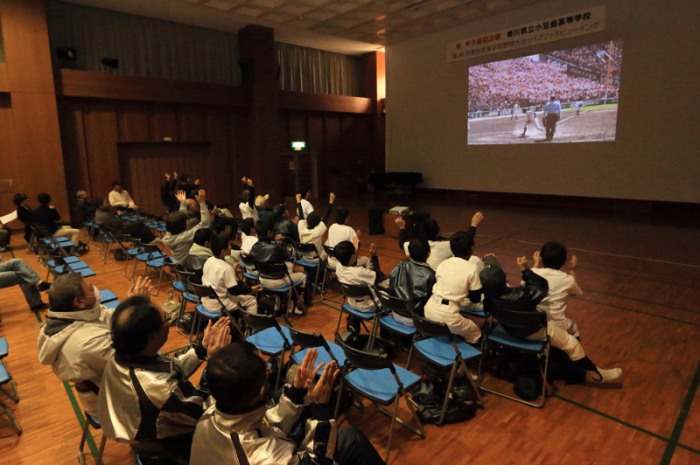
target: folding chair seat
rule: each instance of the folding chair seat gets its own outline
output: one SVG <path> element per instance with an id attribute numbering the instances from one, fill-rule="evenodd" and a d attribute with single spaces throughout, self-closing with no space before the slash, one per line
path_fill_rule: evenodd
<path id="1" fill-rule="evenodd" d="M 322 260 L 318 254 L 315 244 L 310 243 L 304 244 L 297 242 L 292 242 L 296 252 L 297 258 L 294 264 L 301 266 L 308 275 L 312 269 L 315 275 L 313 286 L 314 293 L 316 293 L 320 276 L 321 276 L 321 271 L 325 266 L 325 260 Z M 321 294 L 323 294 L 324 281 L 321 285 Z M 311 256 L 317 258 L 308 258 Z"/>
<path id="2" fill-rule="evenodd" d="M 346 345 L 336 331 L 336 342 L 343 350 L 346 357 L 346 362 L 343 366 L 334 417 L 338 417 L 343 388 L 347 385 L 354 393 L 366 398 L 373 402 L 382 406 L 394 405 L 392 413 L 379 406 L 379 411 L 392 419 L 387 443 L 385 461 L 388 465 L 394 426 L 395 421 L 421 437 L 425 437 L 425 432 L 412 402 L 406 396 L 406 392 L 418 384 L 421 378 L 417 375 L 394 364 L 385 357 L 355 349 Z M 417 426 L 413 426 L 398 417 L 399 398 L 404 398 Z"/>
<path id="3" fill-rule="evenodd" d="M 121 302 L 118 300 L 113 300 L 109 302 L 103 304 L 106 308 L 111 309 L 115 309 Z"/>
<path id="4" fill-rule="evenodd" d="M 84 453 L 84 447 L 89 429 L 91 427 L 96 430 L 102 429 L 98 418 L 84 411 L 85 421 L 83 428 L 79 449 L 78 458 L 80 465 L 86 465 Z M 95 458 L 95 465 L 100 465 L 107 438 L 107 436 L 103 434 L 97 456 Z"/>
<path id="5" fill-rule="evenodd" d="M 275 392 L 277 391 L 281 380 L 285 354 L 287 351 L 291 351 L 290 334 L 289 328 L 280 325 L 272 315 L 261 315 L 249 313 L 244 311 L 242 314 L 248 328 L 255 333 L 246 338 L 246 340 L 256 346 L 259 351 L 265 355 L 277 359 L 278 365 L 278 374 L 275 386 Z"/>
<path id="6" fill-rule="evenodd" d="M 434 322 L 413 314 L 414 324 L 418 332 L 414 338 L 412 349 L 419 358 L 444 370 L 450 368 L 451 372 L 440 418 L 437 424 L 442 425 L 457 373 L 460 366 L 462 367 L 465 375 L 477 396 L 479 404 L 483 406 L 483 402 L 478 387 L 472 378 L 465 361 L 476 358 L 481 356 L 481 352 L 465 342 L 456 340 L 455 335 L 451 333 L 448 326 L 444 323 Z M 410 369 L 411 354 L 406 367 Z"/>
<path id="7" fill-rule="evenodd" d="M 413 310 L 411 302 L 400 298 L 389 295 L 386 291 L 377 290 L 376 294 L 381 304 L 384 311 L 389 311 L 393 314 L 399 315 L 407 320 L 412 320 Z M 398 321 L 392 314 L 379 318 L 379 324 L 381 328 L 404 337 L 409 337 L 414 335 L 416 331 L 415 326 L 410 326 Z"/>
<path id="8" fill-rule="evenodd" d="M 241 253 L 241 261 L 245 269 L 243 275 L 245 279 L 246 279 L 255 285 L 259 284 L 259 276 L 256 269 L 253 261 L 251 257 L 247 254 Z"/>
<path id="9" fill-rule="evenodd" d="M 160 250 L 160 248 L 156 245 L 146 244 L 139 242 L 139 247 L 143 247 L 144 253 L 136 255 L 136 259 L 134 263 L 134 274 L 135 272 L 136 266 L 139 261 L 145 264 L 144 272 L 143 276 L 145 277 L 149 269 L 159 270 L 159 278 L 155 294 L 151 293 L 151 295 L 157 296 L 159 293 L 165 267 L 173 263 L 172 258 Z"/>
<path id="10" fill-rule="evenodd" d="M 58 274 L 63 274 L 63 268 L 59 271 L 55 270 L 58 266 L 69 265 L 69 269 L 79 269 L 84 268 L 79 266 L 74 268 L 77 263 L 84 263 L 77 257 L 70 256 L 72 257 L 56 257 L 45 262 L 45 266 L 47 267 L 47 276 L 45 280 L 47 282 L 49 278 L 52 271 L 54 271 Z M 89 267 L 86 263 L 84 267 Z"/>
<path id="11" fill-rule="evenodd" d="M 7 368 L 6 360 L 5 359 L 9 353 L 9 344 L 6 338 L 4 338 L 6 337 L 0 338 L 0 363 Z"/>
<path id="12" fill-rule="evenodd" d="M 127 257 L 127 261 L 133 255 L 129 255 L 129 250 L 133 248 L 135 240 L 130 236 L 121 232 L 112 231 L 108 229 L 105 229 L 106 241 L 106 245 L 104 249 L 103 256 L 103 263 L 106 263 L 109 254 L 110 244 L 117 244 L 126 255 Z M 128 247 L 123 243 L 130 242 L 132 243 L 132 247 Z M 123 273 L 125 277 L 126 269 L 126 263 L 125 268 Z M 132 279 L 133 281 L 133 274 Z"/>
<path id="13" fill-rule="evenodd" d="M 341 347 L 334 343 L 326 340 L 321 333 L 311 333 L 299 331 L 289 327 L 288 329 L 292 344 L 290 360 L 294 363 L 301 364 L 308 351 L 312 348 L 318 348 L 324 350 L 319 350 L 314 369 L 322 363 L 328 364 L 335 361 L 341 369 L 347 359 Z M 298 346 L 302 349 L 294 353 L 294 348 Z"/>
<path id="14" fill-rule="evenodd" d="M 360 320 L 361 324 L 369 334 L 368 349 L 370 352 L 372 350 L 379 326 L 377 323 L 380 314 L 382 313 L 381 304 L 376 301 L 370 285 L 348 285 L 340 282 L 344 296 L 344 300 L 340 310 L 336 332 L 336 334 L 339 330 L 342 319 L 344 313 L 351 315 Z M 375 302 L 376 310 L 369 312 L 364 312 L 354 309 L 348 302 L 348 298 L 361 299 L 371 299 Z M 372 320 L 372 328 L 370 331 L 365 324 Z"/>
<path id="15" fill-rule="evenodd" d="M 287 313 L 293 314 L 294 310 L 292 307 L 292 292 L 299 299 L 297 287 L 301 286 L 302 281 L 292 282 L 286 263 L 265 263 L 254 261 L 255 268 L 257 269 L 260 278 L 275 280 L 286 279 L 287 285 L 277 288 L 272 288 L 267 286 L 261 282 L 263 291 L 268 294 L 272 294 L 280 297 L 282 302 L 284 297 L 287 296 Z"/>
<path id="16" fill-rule="evenodd" d="M 106 289 L 100 291 L 101 298 L 101 302 L 104 303 L 112 301 L 117 299 L 118 298 L 116 294 L 110 290 Z"/>

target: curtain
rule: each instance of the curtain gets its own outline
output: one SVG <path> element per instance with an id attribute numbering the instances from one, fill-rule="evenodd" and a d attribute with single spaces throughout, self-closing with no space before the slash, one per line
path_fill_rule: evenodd
<path id="1" fill-rule="evenodd" d="M 234 34 L 161 20 L 52 0 L 48 5 L 49 35 L 54 66 L 90 71 L 105 72 L 128 75 L 234 85 L 241 85 L 239 62 L 238 36 Z M 77 49 L 77 61 L 69 64 L 58 60 L 55 52 L 57 47 L 69 47 Z M 100 62 L 104 58 L 119 58 L 119 68 L 115 70 L 108 69 Z"/>
<path id="2" fill-rule="evenodd" d="M 275 42 L 276 61 L 280 71 L 278 89 L 284 90 L 352 96 L 362 96 L 362 58 L 283 43 Z"/>

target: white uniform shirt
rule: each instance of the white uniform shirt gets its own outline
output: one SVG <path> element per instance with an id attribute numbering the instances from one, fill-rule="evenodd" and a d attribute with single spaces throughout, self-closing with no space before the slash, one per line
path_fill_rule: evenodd
<path id="1" fill-rule="evenodd" d="M 437 270 L 438 266 L 444 261 L 452 257 L 453 257 L 449 241 L 428 241 L 430 248 L 430 255 L 428 258 L 427 263 L 433 270 Z M 407 257 L 410 257 L 409 248 L 410 241 L 406 241 L 404 244 L 404 250 Z"/>
<path id="2" fill-rule="evenodd" d="M 244 220 L 248 218 L 253 218 L 255 222 L 259 221 L 258 211 L 255 207 L 251 208 L 247 202 L 243 202 L 239 204 L 239 208 L 241 212 L 242 216 Z"/>
<path id="3" fill-rule="evenodd" d="M 479 267 L 471 261 L 456 257 L 452 257 L 442 262 L 436 269 L 436 283 L 433 288 L 433 295 L 445 300 L 459 304 L 467 298 L 469 291 L 476 291 L 482 288 L 479 276 Z"/>
<path id="4" fill-rule="evenodd" d="M 352 241 L 356 236 L 356 231 L 350 226 L 336 223 L 330 226 L 328 230 L 328 237 L 326 243 L 326 245 L 330 247 L 334 247 L 341 242 L 346 241 Z"/>
<path id="5" fill-rule="evenodd" d="M 236 302 L 237 302 L 236 296 L 229 295 L 228 288 L 235 287 L 238 283 L 234 270 L 232 266 L 223 260 L 211 256 L 205 263 L 203 268 L 202 285 L 211 286 L 228 310 L 233 310 L 237 308 Z M 214 299 L 204 297 L 201 299 L 203 305 L 208 311 L 215 312 L 220 311 L 220 304 Z"/>
<path id="6" fill-rule="evenodd" d="M 251 248 L 258 242 L 258 238 L 257 236 L 247 235 L 243 235 L 242 241 L 241 244 L 241 252 L 246 254 L 250 254 Z"/>
<path id="7" fill-rule="evenodd" d="M 304 218 L 308 218 L 308 215 L 314 211 L 314 209 L 312 205 L 308 200 L 304 199 L 302 199 L 300 203 L 302 207 L 303 215 L 304 213 Z"/>
<path id="8" fill-rule="evenodd" d="M 376 272 L 367 269 L 363 267 L 351 266 L 343 266 L 342 264 L 338 263 L 336 270 L 336 274 L 339 282 L 350 285 L 360 285 L 365 284 L 374 285 L 376 278 Z M 347 299 L 350 306 L 357 310 L 364 312 L 371 312 L 375 310 L 376 306 L 372 298 L 368 296 L 362 300 L 358 300 L 351 298 Z"/>
<path id="9" fill-rule="evenodd" d="M 113 190 L 109 194 L 108 198 L 111 206 L 116 207 L 126 207 L 131 208 L 135 206 L 133 200 L 129 194 L 126 190 L 122 190 L 121 193 Z"/>
<path id="10" fill-rule="evenodd" d="M 298 230 L 301 243 L 306 244 L 313 243 L 315 246 L 319 257 L 324 261 L 327 256 L 323 247 L 323 236 L 327 230 L 327 227 L 322 220 L 314 229 L 309 229 L 305 219 L 298 222 Z"/>
<path id="11" fill-rule="evenodd" d="M 566 321 L 567 318 L 565 314 L 566 306 L 565 300 L 568 295 L 581 295 L 584 293 L 577 284 L 574 277 L 562 271 L 549 268 L 533 268 L 532 271 L 547 280 L 549 288 L 548 294 L 540 303 L 537 307 L 537 310 L 547 313 L 548 321 L 559 323 Z"/>

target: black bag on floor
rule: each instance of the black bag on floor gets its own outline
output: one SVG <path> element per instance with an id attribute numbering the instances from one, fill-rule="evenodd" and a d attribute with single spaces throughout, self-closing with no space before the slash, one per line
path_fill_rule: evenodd
<path id="1" fill-rule="evenodd" d="M 114 251 L 114 257 L 116 261 L 125 261 L 129 258 L 127 254 L 123 249 L 119 248 Z"/>
<path id="2" fill-rule="evenodd" d="M 437 424 L 440 419 L 444 400 L 444 390 L 440 389 L 440 385 L 430 381 L 424 381 L 414 389 L 412 397 L 413 401 L 417 406 L 418 415 L 423 424 Z M 448 404 L 443 424 L 457 423 L 467 421 L 475 417 L 478 404 L 474 401 L 465 401 L 462 394 L 457 390 L 453 390 L 453 394 L 448 402 Z"/>

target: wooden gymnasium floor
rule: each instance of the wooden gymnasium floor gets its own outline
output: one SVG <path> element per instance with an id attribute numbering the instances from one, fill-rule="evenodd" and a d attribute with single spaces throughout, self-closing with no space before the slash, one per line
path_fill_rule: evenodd
<path id="1" fill-rule="evenodd" d="M 555 463 L 700 464 L 700 399 L 693 402 L 700 380 L 700 250 L 700 230 L 636 216 L 550 208 L 426 200 L 409 202 L 417 211 L 429 211 L 445 232 L 467 228 L 474 211 L 481 210 L 486 215 L 477 232 L 477 255 L 495 252 L 514 284 L 519 280 L 514 258 L 518 255 L 530 255 L 549 239 L 558 239 L 580 258 L 578 277 L 584 296 L 570 299 L 567 314 L 578 322 L 587 354 L 602 367 L 623 367 L 621 385 L 609 387 L 558 384 L 556 393 L 541 410 L 491 395 L 485 395 L 485 408 L 470 422 L 442 427 L 426 426 L 427 437 L 421 440 L 396 424 L 391 456 L 393 464 L 546 464 Z M 18 382 L 21 401 L 17 406 L 8 400 L 25 432 L 19 437 L 6 428 L 0 429 L 0 464 L 76 464 L 82 417 L 73 389 L 37 362 L 36 339 L 45 311 L 37 315 L 29 311 L 17 286 L 0 292 L 1 313 L 0 334 L 10 340 L 9 370 Z M 338 198 L 337 205 L 349 205 L 354 213 L 350 222 L 364 231 L 364 250 L 372 240 L 379 245 L 381 269 L 387 274 L 402 257 L 394 239 L 367 235 L 367 208 L 380 201 L 364 198 L 349 203 Z M 103 264 L 94 249 L 83 258 L 98 274 L 90 280 L 101 289 L 109 288 L 124 300 L 130 282 L 122 276 L 123 261 Z M 345 423 L 360 427 L 383 455 L 390 421 L 369 405 L 363 414 L 351 412 Z M 292 322 L 299 329 L 320 331 L 330 340 L 338 318 L 337 303 L 317 300 L 307 317 Z M 128 446 L 107 441 L 104 464 L 127 464 L 131 461 Z M 16 256 L 25 260 L 43 277 L 47 273 L 34 256 L 18 250 Z M 186 345 L 186 340 L 173 329 L 165 350 L 172 351 Z M 94 454 L 101 434 L 96 433 L 89 442 Z M 398 353 L 394 361 L 405 364 L 406 353 Z M 155 301 L 163 302 L 167 284 Z M 14 245 L 20 250 L 21 237 L 14 236 Z M 3 261 L 12 258 L 3 252 Z"/>

